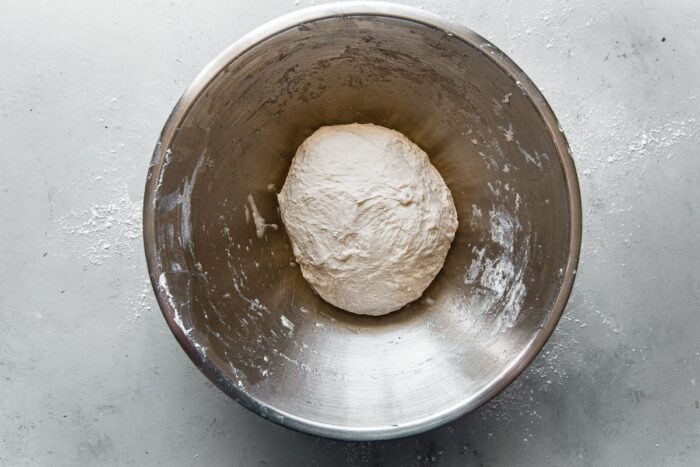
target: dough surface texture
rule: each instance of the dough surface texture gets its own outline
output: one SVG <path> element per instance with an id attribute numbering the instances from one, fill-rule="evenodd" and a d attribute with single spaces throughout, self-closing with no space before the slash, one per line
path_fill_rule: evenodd
<path id="1" fill-rule="evenodd" d="M 354 313 L 377 316 L 389 313 L 420 297 L 442 267 L 458 225 L 457 214 L 450 191 L 438 171 L 430 162 L 426 153 L 399 132 L 371 124 L 351 124 L 323 127 L 306 139 L 296 152 L 284 185 L 278 196 L 281 216 L 291 241 L 296 260 L 304 277 L 321 297 L 335 306 Z"/>

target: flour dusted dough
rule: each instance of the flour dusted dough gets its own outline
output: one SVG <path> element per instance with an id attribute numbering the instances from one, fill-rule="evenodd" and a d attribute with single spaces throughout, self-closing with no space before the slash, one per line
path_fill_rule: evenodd
<path id="1" fill-rule="evenodd" d="M 441 269 L 458 225 L 457 216 L 451 193 L 424 151 L 400 133 L 383 127 L 366 124 L 321 127 L 300 146 L 293 160 L 285 183 L 278 196 L 282 217 L 303 275 L 321 297 L 336 306 L 357 314 L 382 315 L 396 310 L 419 297 Z"/>

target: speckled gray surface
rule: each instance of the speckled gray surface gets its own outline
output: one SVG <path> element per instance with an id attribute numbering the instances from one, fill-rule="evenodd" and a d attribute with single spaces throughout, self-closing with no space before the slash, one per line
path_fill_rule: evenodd
<path id="1" fill-rule="evenodd" d="M 264 421 L 226 398 L 194 368 L 169 332 L 151 295 L 140 238 L 140 204 L 149 156 L 168 113 L 188 83 L 213 56 L 250 29 L 278 15 L 310 4 L 309 0 L 294 1 L 122 2 L 19 2 L 3 1 L 0 58 L 0 285 L 0 465 L 495 465 L 696 465 L 700 455 L 700 294 L 697 200 L 700 196 L 700 66 L 700 13 L 693 1 L 493 2 L 409 1 L 469 26 L 505 50 L 543 90 L 568 135 L 580 175 L 584 212 L 584 241 L 578 279 L 563 320 L 533 366 L 503 394 L 478 411 L 436 431 L 411 438 L 379 443 L 342 443 L 302 435 Z"/>

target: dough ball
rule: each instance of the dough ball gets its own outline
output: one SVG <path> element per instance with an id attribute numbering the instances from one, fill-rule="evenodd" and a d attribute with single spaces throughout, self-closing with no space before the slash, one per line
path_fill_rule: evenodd
<path id="1" fill-rule="evenodd" d="M 354 313 L 375 316 L 389 313 L 420 297 L 442 267 L 458 225 L 456 210 L 450 191 L 424 151 L 397 131 L 370 124 L 348 124 L 321 128 L 304 141 L 294 156 L 286 181 L 278 197 L 281 215 L 303 275 L 321 297 L 335 306 Z"/>

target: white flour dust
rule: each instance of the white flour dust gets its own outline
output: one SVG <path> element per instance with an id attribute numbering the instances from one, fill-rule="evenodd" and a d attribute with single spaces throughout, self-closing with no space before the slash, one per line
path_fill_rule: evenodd
<path id="1" fill-rule="evenodd" d="M 144 261 L 142 235 L 142 200 L 129 194 L 129 178 L 134 172 L 124 170 L 124 160 L 120 152 L 126 147 L 124 141 L 108 145 L 94 155 L 99 164 L 82 179 L 71 184 L 70 189 L 63 193 L 65 199 L 71 199 L 73 209 L 56 218 L 48 237 L 46 248 L 52 255 L 74 263 L 81 269 L 79 273 L 100 279 L 111 286 L 106 288 L 98 287 L 94 290 L 104 290 L 107 296 L 94 298 L 98 300 L 104 299 L 114 312 L 122 315 L 122 321 L 114 325 L 119 332 L 130 332 L 153 316 L 152 310 L 157 307 L 150 284 Z M 114 277 L 117 269 L 127 273 Z M 116 97 L 107 101 L 110 106 L 116 102 Z"/>
<path id="2" fill-rule="evenodd" d="M 71 256 L 75 255 L 94 265 L 100 265 L 112 258 L 118 256 L 124 257 L 133 255 L 140 248 L 141 228 L 141 204 L 134 201 L 125 193 L 110 203 L 104 204 L 98 204 L 78 212 L 72 212 L 58 220 L 58 224 L 60 231 L 57 237 L 71 252 Z"/>
<path id="3" fill-rule="evenodd" d="M 146 318 L 153 316 L 152 311 L 154 305 L 152 288 L 150 280 L 146 279 L 142 288 L 137 294 L 128 297 L 127 301 L 132 312 L 126 316 L 124 323 L 123 322 L 118 328 L 127 332 L 132 330 Z"/>

